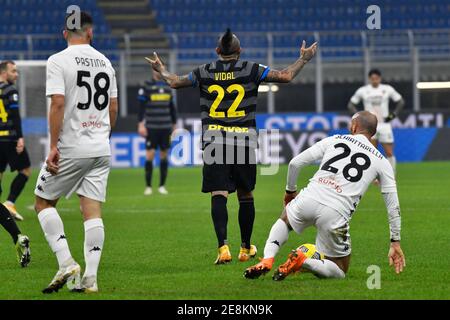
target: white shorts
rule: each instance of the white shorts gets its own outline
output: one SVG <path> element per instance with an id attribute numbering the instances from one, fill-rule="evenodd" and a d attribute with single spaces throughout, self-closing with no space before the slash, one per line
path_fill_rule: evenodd
<path id="1" fill-rule="evenodd" d="M 286 210 L 289 222 L 294 231 L 300 235 L 306 227 L 314 226 L 317 228 L 316 245 L 317 250 L 328 257 L 344 257 L 350 255 L 351 251 L 351 240 L 349 232 L 350 227 L 349 222 L 344 217 L 335 210 L 318 202 L 311 198 L 299 195 L 286 206 Z"/>
<path id="2" fill-rule="evenodd" d="M 394 137 L 393 133 L 392 126 L 390 123 L 379 123 L 377 127 L 377 131 L 373 138 L 377 140 L 379 143 L 383 143 L 390 144 L 394 143 Z"/>
<path id="3" fill-rule="evenodd" d="M 63 196 L 69 197 L 74 193 L 96 201 L 105 202 L 108 176 L 110 171 L 110 156 L 91 158 L 62 158 L 59 162 L 59 171 L 57 175 L 53 176 L 46 169 L 46 165 L 44 164 L 39 174 L 36 185 L 35 195 L 47 200 L 56 200 Z"/>

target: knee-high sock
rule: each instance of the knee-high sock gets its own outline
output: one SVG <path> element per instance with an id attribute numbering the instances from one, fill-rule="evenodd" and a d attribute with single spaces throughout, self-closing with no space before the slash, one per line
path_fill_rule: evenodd
<path id="1" fill-rule="evenodd" d="M 13 203 L 15 203 L 16 200 L 23 190 L 27 181 L 28 181 L 28 176 L 22 173 L 18 173 L 14 180 L 13 180 L 11 184 L 9 196 L 8 196 L 7 200 Z"/>
<path id="2" fill-rule="evenodd" d="M 168 173 L 168 160 L 166 159 L 161 159 L 160 162 L 160 186 L 164 186 L 166 182 L 166 180 Z"/>
<path id="3" fill-rule="evenodd" d="M 340 279 L 345 278 L 345 273 L 332 261 L 327 259 L 321 260 L 313 259 L 309 258 L 304 261 L 303 267 L 309 270 L 316 275 L 321 278 L 338 278 Z"/>
<path id="4" fill-rule="evenodd" d="M 216 195 L 212 197 L 211 204 L 211 212 L 216 234 L 218 241 L 218 246 L 219 248 L 225 244 L 227 240 L 227 225 L 228 221 L 227 202 L 227 198 L 221 195 Z"/>
<path id="5" fill-rule="evenodd" d="M 241 234 L 241 242 L 243 247 L 250 249 L 251 243 L 251 239 L 253 228 L 254 221 L 255 217 L 255 213 L 254 198 L 248 199 L 243 199 L 239 201 L 239 222 Z"/>
<path id="6" fill-rule="evenodd" d="M 282 219 L 278 219 L 274 225 L 273 225 L 266 243 L 264 250 L 264 258 L 271 258 L 275 257 L 278 252 L 280 248 L 288 239 L 289 233 L 289 229 L 286 223 Z"/>
<path id="7" fill-rule="evenodd" d="M 105 235 L 104 231 L 104 227 L 102 219 L 96 218 L 84 222 L 85 234 L 84 250 L 84 254 L 86 266 L 84 277 L 95 276 L 96 278 L 103 248 Z"/>
<path id="8" fill-rule="evenodd" d="M 394 171 L 395 174 L 396 170 L 396 157 L 394 156 L 390 157 L 387 158 L 387 159 L 391 165 Z"/>
<path id="9" fill-rule="evenodd" d="M 153 165 L 153 161 L 146 161 L 145 166 L 145 175 L 146 183 L 147 187 L 151 187 L 152 181 Z"/>
<path id="10" fill-rule="evenodd" d="M 16 243 L 18 239 L 18 235 L 21 233 L 16 223 L 8 210 L 4 205 L 0 203 L 0 223 L 11 236 L 13 240 L 14 243 Z"/>
<path id="11" fill-rule="evenodd" d="M 56 209 L 54 208 L 47 208 L 38 213 L 38 217 L 40 224 L 51 249 L 55 253 L 60 267 L 68 260 L 72 257 L 68 245 L 64 231 L 63 223 Z"/>

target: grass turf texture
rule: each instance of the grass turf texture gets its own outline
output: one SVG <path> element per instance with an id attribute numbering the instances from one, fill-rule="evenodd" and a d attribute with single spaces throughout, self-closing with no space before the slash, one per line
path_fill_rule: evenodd
<path id="1" fill-rule="evenodd" d="M 387 216 L 382 198 L 377 187 L 371 186 L 361 203 L 351 225 L 353 252 L 350 270 L 345 280 L 320 280 L 309 274 L 295 275 L 282 282 L 273 282 L 270 275 L 253 281 L 242 278 L 243 269 L 256 262 L 242 263 L 237 262 L 240 240 L 237 218 L 237 202 L 234 194 L 229 198 L 229 238 L 234 260 L 231 265 L 213 266 L 216 255 L 216 242 L 210 215 L 210 197 L 200 193 L 201 168 L 171 169 L 167 187 L 171 195 L 143 197 L 143 170 L 113 170 L 109 179 L 108 200 L 104 207 L 104 220 L 106 228 L 106 239 L 99 277 L 100 294 L 94 295 L 71 294 L 65 288 L 57 294 L 44 295 L 39 291 L 46 286 L 57 270 L 56 259 L 47 244 L 34 212 L 25 208 L 33 203 L 33 190 L 36 178 L 36 170 L 19 200 L 18 208 L 26 220 L 19 224 L 23 232 L 30 236 L 32 247 L 32 264 L 23 270 L 16 263 L 14 249 L 8 234 L 0 227 L 0 299 L 446 299 L 450 298 L 450 256 L 448 252 L 450 240 L 450 163 L 422 163 L 417 164 L 400 164 L 398 168 L 399 192 L 403 216 L 403 249 L 406 255 L 407 267 L 403 274 L 397 275 L 388 267 L 387 254 L 389 243 Z M 253 239 L 261 254 L 270 228 L 281 212 L 285 181 L 286 167 L 282 167 L 276 176 L 259 176 L 255 194 L 257 214 Z M 59 207 L 73 256 L 82 264 L 84 231 L 76 197 L 60 202 Z M 280 252 L 276 264 L 283 263 L 289 251 L 302 243 L 314 241 L 315 229 L 310 229 L 301 236 L 291 233 L 289 240 Z M 369 276 L 366 272 L 368 265 L 378 265 L 381 269 L 381 290 L 369 290 L 365 284 Z M 300 185 L 304 185 L 316 168 L 311 167 L 302 171 Z M 3 180 L 4 201 L 13 175 L 7 173 Z"/>

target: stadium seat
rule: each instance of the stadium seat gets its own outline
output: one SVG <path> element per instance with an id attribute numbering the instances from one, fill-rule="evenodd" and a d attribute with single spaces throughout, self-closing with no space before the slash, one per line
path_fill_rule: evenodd
<path id="1" fill-rule="evenodd" d="M 66 0 L 61 0 L 57 1 L 49 0 L 3 0 L 0 15 L 1 24 L 0 29 L 0 52 L 23 51 L 30 50 L 25 35 L 40 35 L 33 38 L 32 47 L 34 54 L 32 58 L 37 59 L 47 59 L 49 55 L 65 47 L 65 41 L 61 37 L 66 9 L 74 1 Z M 77 4 L 85 10 L 91 13 L 96 23 L 96 33 L 97 37 L 108 36 L 108 40 L 94 42 L 103 50 L 113 50 L 118 48 L 117 41 L 109 35 L 111 30 L 96 2 L 89 0 L 78 0 Z M 11 34 L 18 38 L 11 39 Z M 45 39 L 42 35 L 46 35 Z"/>
<path id="2" fill-rule="evenodd" d="M 154 0 L 150 2 L 157 15 L 157 19 L 167 33 L 175 32 L 192 33 L 206 32 L 219 33 L 230 27 L 237 32 L 304 32 L 321 31 L 321 43 L 327 46 L 344 48 L 345 50 L 331 50 L 323 57 L 361 57 L 361 50 L 362 40 L 360 32 L 365 21 L 360 21 L 359 17 L 366 14 L 366 9 L 371 1 L 362 1 L 358 3 L 351 0 L 323 0 L 319 1 L 309 0 L 230 0 L 226 1 L 222 0 Z M 396 29 L 444 29 L 450 27 L 450 20 L 448 16 L 450 6 L 439 0 L 386 0 L 383 4 L 383 29 L 391 30 Z M 274 36 L 275 47 L 287 49 L 277 52 L 275 56 L 284 57 L 296 56 L 286 48 L 296 48 L 299 42 L 291 36 L 287 35 Z M 217 35 L 211 36 L 201 35 L 201 41 L 180 39 L 178 47 L 182 49 L 200 49 L 209 48 L 216 41 Z M 265 48 L 268 44 L 268 37 L 242 37 L 243 47 Z M 337 30 L 356 31 L 345 36 L 332 32 Z M 228 12 L 226 22 L 222 22 L 224 12 Z M 418 16 L 424 17 L 421 19 L 414 18 Z M 182 60 L 185 55 L 179 55 Z"/>

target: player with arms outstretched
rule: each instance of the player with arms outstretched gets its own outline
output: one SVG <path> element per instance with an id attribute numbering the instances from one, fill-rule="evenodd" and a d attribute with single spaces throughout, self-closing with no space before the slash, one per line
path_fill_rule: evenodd
<path id="1" fill-rule="evenodd" d="M 253 192 L 256 181 L 256 163 L 254 153 L 254 148 L 250 145 L 254 140 L 256 129 L 256 122 L 255 118 L 258 88 L 262 82 L 274 82 L 287 83 L 292 81 L 315 54 L 317 49 L 316 43 L 309 47 L 303 42 L 300 52 L 300 57 L 292 65 L 281 71 L 272 70 L 267 66 L 240 59 L 241 49 L 239 38 L 229 30 L 219 38 L 216 50 L 219 60 L 200 66 L 187 75 L 179 76 L 168 71 L 155 52 L 153 58 L 147 58 L 154 70 L 160 73 L 165 81 L 173 88 L 196 87 L 200 88 L 200 104 L 203 130 L 202 139 L 204 152 L 203 181 L 202 192 L 211 194 L 211 212 L 218 242 L 218 254 L 215 264 L 229 263 L 232 259 L 227 240 L 227 224 L 228 220 L 227 201 L 229 194 L 236 191 L 239 202 L 239 222 L 241 233 L 241 247 L 239 255 L 239 261 L 246 261 L 256 255 L 256 247 L 250 243 L 255 215 Z M 209 161 L 208 156 L 205 152 L 211 146 L 215 147 L 216 154 L 223 151 L 223 158 L 218 161 Z M 244 156 L 245 160 L 240 163 L 231 158 L 235 155 Z M 252 140 L 248 145 L 245 139 Z"/>
<path id="2" fill-rule="evenodd" d="M 366 110 L 353 115 L 351 126 L 351 135 L 338 135 L 326 138 L 317 143 L 294 158 L 289 164 L 285 200 L 286 206 L 280 218 L 272 227 L 264 250 L 264 259 L 259 263 L 245 270 L 244 276 L 252 280 L 270 271 L 274 262 L 274 258 L 283 244 L 288 240 L 288 235 L 291 229 L 300 235 L 305 228 L 312 226 L 317 227 L 316 250 L 325 255 L 325 259 L 314 259 L 309 257 L 299 248 L 291 253 L 287 261 L 276 269 L 273 280 L 281 280 L 290 274 L 298 271 L 303 268 L 322 278 L 344 278 L 349 268 L 351 249 L 349 223 L 362 197 L 374 179 L 379 179 L 389 218 L 391 243 L 388 256 L 390 264 L 394 266 L 397 273 L 401 272 L 405 266 L 405 260 L 400 244 L 401 218 L 396 183 L 392 167 L 383 155 L 371 144 L 370 139 L 376 132 L 377 124 L 376 116 Z M 300 169 L 321 160 L 320 167 L 307 186 L 298 195 L 297 190 L 297 180 Z"/>
<path id="3" fill-rule="evenodd" d="M 46 93 L 51 99 L 49 119 L 50 133 L 50 152 L 44 165 L 38 176 L 35 192 L 36 198 L 35 207 L 40 224 L 47 240 L 58 261 L 59 271 L 43 293 L 56 292 L 65 285 L 67 281 L 78 278 L 80 273 L 80 267 L 72 257 L 65 234 L 63 223 L 56 209 L 57 201 L 64 195 L 69 196 L 75 192 L 79 197 L 85 232 L 84 253 L 86 267 L 79 290 L 88 293 L 98 291 L 97 274 L 104 243 L 104 227 L 101 215 L 101 203 L 105 201 L 107 182 L 110 169 L 110 149 L 109 138 L 116 121 L 118 105 L 115 72 L 109 60 L 90 45 L 93 38 L 93 20 L 89 14 L 81 11 L 80 18 L 81 24 L 79 29 L 67 25 L 72 16 L 67 16 L 64 36 L 68 43 L 68 48 L 50 57 L 47 63 L 47 74 Z"/>
<path id="4" fill-rule="evenodd" d="M 372 138 L 372 142 L 376 147 L 380 142 L 386 154 L 387 159 L 391 164 L 395 173 L 396 167 L 396 159 L 394 153 L 394 136 L 392 128 L 391 121 L 396 118 L 403 108 L 405 103 L 402 97 L 392 86 L 382 83 L 381 72 L 377 69 L 370 70 L 368 75 L 369 79 L 369 84 L 358 89 L 352 97 L 348 104 L 348 109 L 354 114 L 358 112 L 357 105 L 362 102 L 365 110 L 375 114 L 378 120 L 378 125 L 376 134 Z M 395 104 L 395 109 L 391 112 L 389 109 L 389 104 L 390 100 L 393 100 Z"/>

